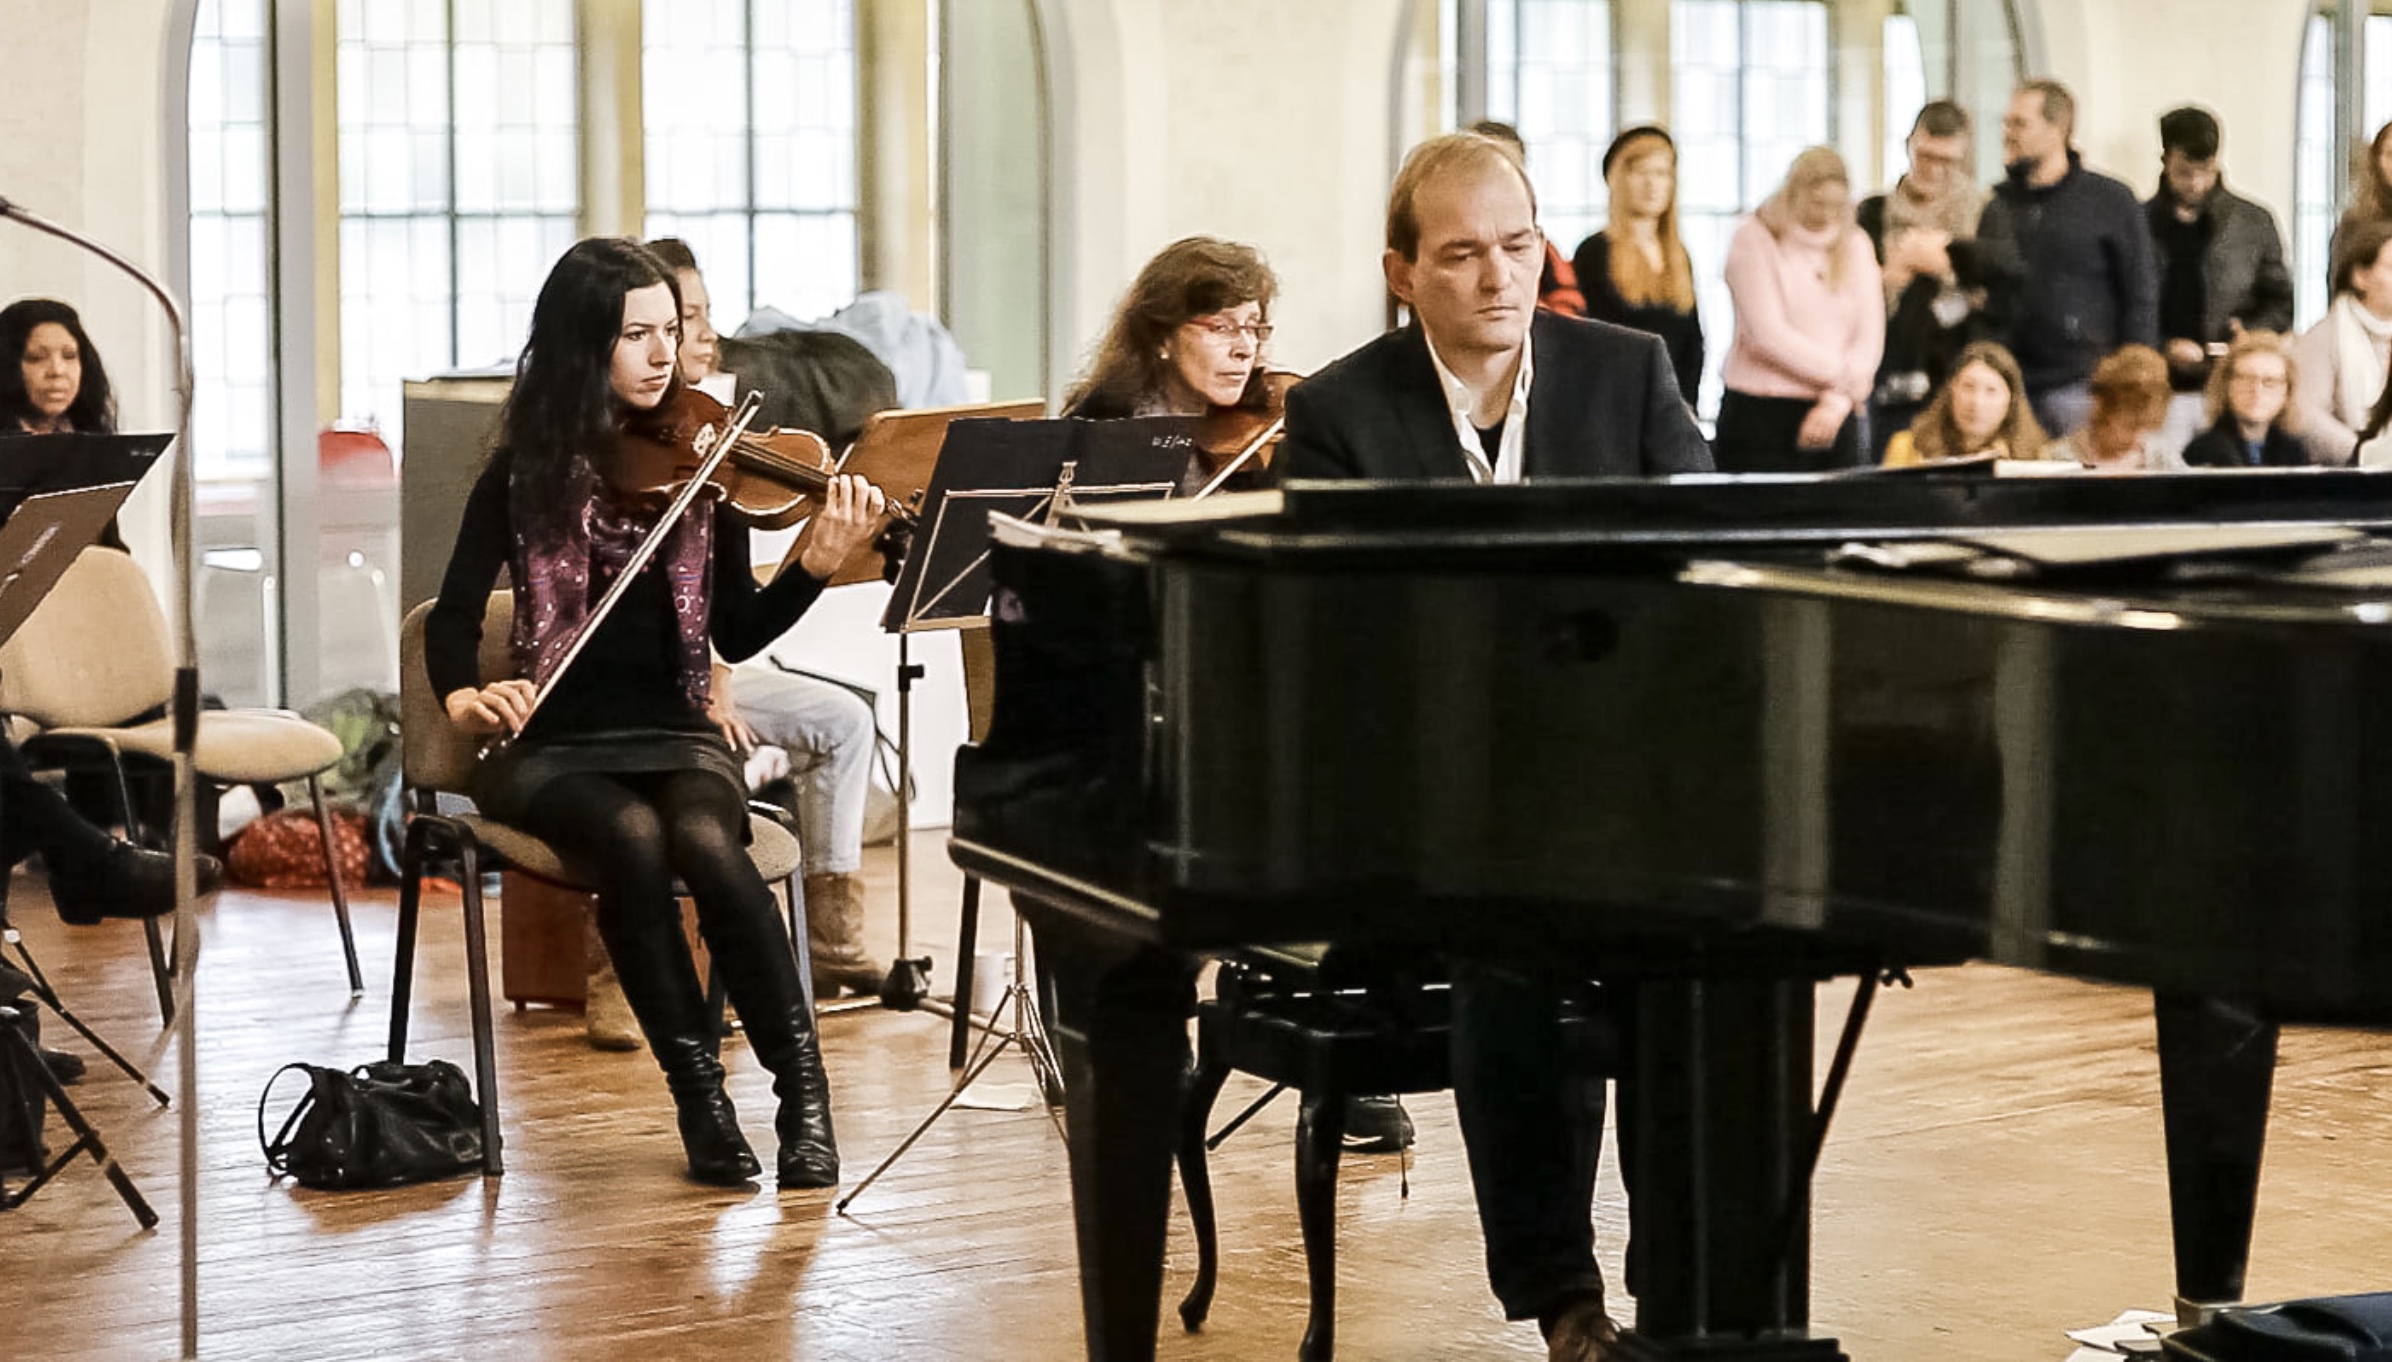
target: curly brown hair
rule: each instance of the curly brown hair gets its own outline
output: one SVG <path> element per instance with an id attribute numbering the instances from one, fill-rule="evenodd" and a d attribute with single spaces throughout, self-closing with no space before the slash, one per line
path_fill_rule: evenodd
<path id="1" fill-rule="evenodd" d="M 1066 415 L 1088 410 L 1126 414 L 1164 387 L 1167 363 L 1161 356 L 1165 341 L 1186 322 L 1250 302 L 1259 303 L 1266 322 L 1279 283 L 1260 253 L 1248 246 L 1207 236 L 1192 236 L 1166 246 L 1143 267 L 1118 307 L 1083 376 L 1065 394 Z M 1259 407 L 1267 402 L 1262 365 L 1258 362 L 1238 405 Z"/>

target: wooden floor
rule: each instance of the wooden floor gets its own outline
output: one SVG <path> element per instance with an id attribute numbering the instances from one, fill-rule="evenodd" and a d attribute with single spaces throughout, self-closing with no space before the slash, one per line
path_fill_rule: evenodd
<path id="1" fill-rule="evenodd" d="M 508 1175 L 380 1193 L 314 1194 L 266 1178 L 253 1129 L 259 1088 L 284 1060 L 354 1063 L 376 1056 L 386 1019 L 393 900 L 369 893 L 357 907 L 370 992 L 350 1004 L 322 899 L 229 891 L 207 909 L 200 989 L 202 1355 L 237 1359 L 418 1358 L 1057 1359 L 1080 1345 L 1062 1146 L 1043 1114 L 956 1110 L 842 1218 L 827 1193 L 709 1190 L 684 1182 L 667 1102 L 648 1057 L 590 1052 L 573 1015 L 502 1013 L 500 1041 Z M 1814 1318 L 1858 1359 L 2061 1359 L 2064 1329 L 2166 1301 L 2169 1276 L 2154 1054 L 2146 1000 L 2131 993 L 1981 967 L 1933 973 L 1882 999 L 1817 1186 Z M 142 1234 L 87 1163 L 0 1220 L 0 1357 L 169 1358 L 179 1349 L 176 1120 L 98 1062 L 77 1093 L 168 1221 Z M 2258 1297 L 2392 1288 L 2392 1048 L 2379 1036 L 2301 1031 L 2287 1036 L 2251 1286 Z M 1347 1160 L 1339 1356 L 1356 1359 L 1538 1358 L 1533 1327 L 1504 1325 L 1485 1292 L 1476 1224 L 1449 1100 L 1416 1103 L 1421 1138 L 1406 1200 L 1393 1157 Z M 1291 1196 L 1292 1104 L 1278 1103 L 1216 1156 L 1226 1267 L 1212 1323 L 1186 1336 L 1167 1312 L 1163 1358 L 1291 1359 L 1302 1330 L 1305 1291 Z M 945 1093 L 944 1024 L 875 1010 L 825 1022 L 840 1141 L 852 1185 Z M 73 1006 L 135 1051 L 155 1048 L 156 1020 L 135 926 L 63 929 L 45 909 L 37 879 L 19 880 L 16 916 Z M 456 913 L 431 910 L 416 1024 L 418 1052 L 468 1058 Z M 916 840 L 920 932 L 950 981 L 955 878 L 935 833 Z M 734 1045 L 734 1093 L 768 1158 L 770 1102 L 763 1075 Z M 1598 1210 L 1603 1257 L 1615 1274 L 1625 1205 L 1609 1171 Z M 1166 1292 L 1185 1290 L 1194 1252 L 1176 1227 Z M 1835 987 L 1821 1013 L 1840 1018 L 1849 986 Z M 1259 1090 L 1233 1080 L 1224 1113 Z M 894 875 L 883 851 L 870 869 L 885 886 Z M 1027 1070 L 1005 1058 L 995 1074 L 1019 1082 Z"/>

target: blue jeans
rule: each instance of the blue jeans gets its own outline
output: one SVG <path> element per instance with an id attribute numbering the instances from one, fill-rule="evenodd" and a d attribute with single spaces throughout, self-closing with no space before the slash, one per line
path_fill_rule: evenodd
<path id="1" fill-rule="evenodd" d="M 731 698 L 741 718 L 756 731 L 761 744 L 782 748 L 789 755 L 804 875 L 850 874 L 860 868 L 862 834 L 876 734 L 875 715 L 857 695 L 831 682 L 785 672 L 767 663 L 751 662 L 732 668 Z"/>

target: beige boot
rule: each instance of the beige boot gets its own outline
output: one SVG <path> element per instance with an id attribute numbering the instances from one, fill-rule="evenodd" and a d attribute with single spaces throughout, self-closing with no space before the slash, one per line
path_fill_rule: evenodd
<path id="1" fill-rule="evenodd" d="M 813 989 L 818 1000 L 837 998 L 843 991 L 861 994 L 877 993 L 883 981 L 885 968 L 866 954 L 862 940 L 864 908 L 864 881 L 859 873 L 809 875 L 802 881 Z"/>
<path id="2" fill-rule="evenodd" d="M 585 947 L 586 965 L 585 1010 L 586 1039 L 592 1048 L 605 1051 L 633 1051 L 641 1048 L 642 1036 L 623 992 L 612 961 L 592 921 L 585 919 Z"/>

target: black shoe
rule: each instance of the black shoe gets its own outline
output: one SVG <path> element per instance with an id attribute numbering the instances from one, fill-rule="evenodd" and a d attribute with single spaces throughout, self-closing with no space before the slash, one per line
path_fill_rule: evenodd
<path id="1" fill-rule="evenodd" d="M 761 1167 L 739 1127 L 735 1110 L 718 1083 L 710 1091 L 684 1088 L 674 1089 L 679 1131 L 688 1161 L 689 1176 L 697 1182 L 717 1186 L 743 1186 L 758 1175 Z"/>
<path id="2" fill-rule="evenodd" d="M 73 925 L 93 925 L 106 917 L 153 918 L 171 914 L 175 909 L 173 859 L 168 853 L 143 849 L 123 840 L 113 840 L 96 865 L 71 870 L 55 868 L 51 874 L 52 899 L 60 918 Z M 200 854 L 195 863 L 196 890 L 200 894 L 212 893 L 221 885 L 224 864 L 215 856 Z"/>
<path id="3" fill-rule="evenodd" d="M 1343 1150 L 1355 1153 L 1394 1153 L 1413 1146 L 1415 1133 L 1413 1124 L 1396 1097 L 1387 1095 L 1350 1096 L 1345 1100 Z"/>
<path id="4" fill-rule="evenodd" d="M 78 1083 L 86 1073 L 86 1063 L 82 1058 L 70 1053 L 45 1048 L 38 1050 L 42 1061 L 56 1081 L 63 1085 Z"/>

